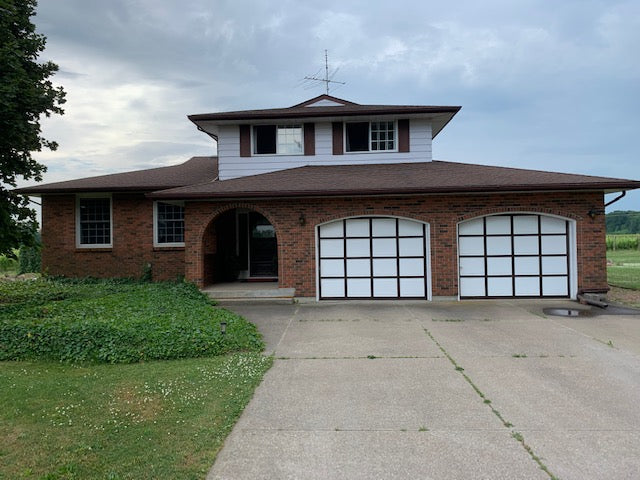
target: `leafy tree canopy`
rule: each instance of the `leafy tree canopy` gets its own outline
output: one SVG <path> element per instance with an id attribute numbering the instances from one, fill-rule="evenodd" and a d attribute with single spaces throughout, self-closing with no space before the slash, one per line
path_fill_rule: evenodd
<path id="1" fill-rule="evenodd" d="M 606 215 L 606 232 L 612 234 L 616 233 L 621 234 L 636 234 L 640 233 L 640 212 L 636 211 L 614 211 Z"/>
<path id="2" fill-rule="evenodd" d="M 0 254 L 12 255 L 12 250 L 22 244 L 30 245 L 34 242 L 37 225 L 35 213 L 29 206 L 28 198 L 12 192 L 19 178 L 41 180 L 46 167 L 33 159 L 32 152 L 47 148 L 53 150 L 57 148 L 57 143 L 41 137 L 40 115 L 63 114 L 61 106 L 65 101 L 65 93 L 61 87 L 54 87 L 49 79 L 59 68 L 52 62 L 38 63 L 38 56 L 45 50 L 46 37 L 35 32 L 35 26 L 29 18 L 35 15 L 37 0 L 0 0 Z"/>

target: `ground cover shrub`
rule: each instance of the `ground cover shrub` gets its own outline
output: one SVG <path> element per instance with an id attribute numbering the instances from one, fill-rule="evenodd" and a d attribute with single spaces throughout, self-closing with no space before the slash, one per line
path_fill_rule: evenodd
<path id="1" fill-rule="evenodd" d="M 235 351 L 261 351 L 263 344 L 256 327 L 234 313 L 215 307 L 194 285 L 182 282 L 148 283 L 134 281 L 40 279 L 28 281 L 0 283 L 0 360 L 46 359 L 70 363 L 130 363 L 148 360 L 213 356 Z M 226 335 L 221 335 L 220 322 L 227 322 Z"/>

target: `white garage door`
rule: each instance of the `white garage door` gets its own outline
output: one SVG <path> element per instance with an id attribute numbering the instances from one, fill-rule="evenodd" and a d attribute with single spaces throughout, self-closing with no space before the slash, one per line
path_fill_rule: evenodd
<path id="1" fill-rule="evenodd" d="M 404 219 L 384 217 L 359 217 L 335 221 L 318 226 L 319 298 L 324 299 L 367 298 L 427 298 L 429 290 L 428 245 L 429 228 L 428 224 Z"/>
<path id="2" fill-rule="evenodd" d="M 540 215 L 520 215 L 510 214 L 483 217 L 460 223 L 458 231 L 460 298 L 497 297 L 566 297 L 570 295 L 570 230 L 569 221 L 559 218 Z"/>

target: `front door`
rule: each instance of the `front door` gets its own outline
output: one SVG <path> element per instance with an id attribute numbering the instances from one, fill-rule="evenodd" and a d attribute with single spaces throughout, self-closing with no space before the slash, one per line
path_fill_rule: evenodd
<path id="1" fill-rule="evenodd" d="M 265 217 L 256 212 L 249 212 L 248 230 L 249 240 L 249 277 L 270 277 L 274 278 L 278 276 L 277 247 L 277 241 L 274 227 L 268 221 Z"/>

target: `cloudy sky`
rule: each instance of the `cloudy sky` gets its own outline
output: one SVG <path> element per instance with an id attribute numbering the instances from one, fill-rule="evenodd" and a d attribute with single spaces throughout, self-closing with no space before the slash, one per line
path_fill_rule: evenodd
<path id="1" fill-rule="evenodd" d="M 370 1 L 116 0 L 41 0 L 34 22 L 49 41 L 42 59 L 51 59 L 61 67 L 54 80 L 67 90 L 66 115 L 44 121 L 44 136 L 60 143 L 58 151 L 37 153 L 36 158 L 49 167 L 45 182 L 179 163 L 194 155 L 214 154 L 216 144 L 187 120 L 186 114 L 290 106 L 322 93 L 325 87 L 302 82 L 304 75 L 323 75 L 325 48 L 335 80 L 347 83 L 331 90 L 333 95 L 359 103 L 462 105 L 462 110 L 434 141 L 434 159 L 640 179 L 640 3 L 636 0 L 546 0 Z M 634 192 L 611 208 L 640 210 L 640 192 Z"/>

